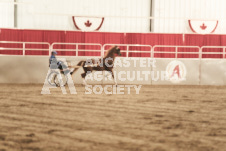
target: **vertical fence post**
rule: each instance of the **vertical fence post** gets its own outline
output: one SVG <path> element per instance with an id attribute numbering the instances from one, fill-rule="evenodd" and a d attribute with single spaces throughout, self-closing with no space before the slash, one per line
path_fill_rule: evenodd
<path id="1" fill-rule="evenodd" d="M 49 57 L 51 53 L 51 46 L 48 42 L 49 50 Z"/>
<path id="2" fill-rule="evenodd" d="M 130 56 L 129 55 L 129 45 L 127 45 L 126 57 Z"/>
<path id="3" fill-rule="evenodd" d="M 151 45 L 150 48 L 150 57 L 153 58 L 153 51 Z"/>
<path id="4" fill-rule="evenodd" d="M 76 42 L 76 56 L 78 56 L 78 44 Z"/>
<path id="5" fill-rule="evenodd" d="M 203 45 L 200 49 L 199 47 L 199 85 L 201 85 L 202 77 L 201 79 L 202 75 L 202 69 L 201 71 L 202 65 L 201 66 L 202 60 L 202 51 Z"/>
<path id="6" fill-rule="evenodd" d="M 199 51 L 199 57 L 201 60 L 202 56 L 202 52 L 203 46 L 202 46 Z"/>
<path id="7" fill-rule="evenodd" d="M 101 45 L 100 44 L 101 50 L 101 57 L 104 57 L 104 47 Z"/>
<path id="8" fill-rule="evenodd" d="M 23 56 L 25 56 L 25 42 L 23 42 Z"/>
<path id="9" fill-rule="evenodd" d="M 175 58 L 178 58 L 178 47 L 176 45 L 176 51 Z"/>
<path id="10" fill-rule="evenodd" d="M 102 58 L 104 56 L 105 48 L 105 43 L 102 47 Z"/>
<path id="11" fill-rule="evenodd" d="M 51 56 L 51 52 L 53 51 L 53 47 L 54 43 L 52 43 L 50 49 L 49 55 Z"/>
<path id="12" fill-rule="evenodd" d="M 152 57 L 155 58 L 155 55 L 154 57 L 155 53 L 155 46 L 153 46 L 152 51 Z"/>
<path id="13" fill-rule="evenodd" d="M 225 49 L 226 47 L 223 47 L 223 59 L 225 59 Z"/>

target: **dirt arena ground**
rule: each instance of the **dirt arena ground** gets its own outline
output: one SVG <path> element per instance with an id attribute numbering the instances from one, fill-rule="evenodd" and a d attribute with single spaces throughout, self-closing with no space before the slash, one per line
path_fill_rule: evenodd
<path id="1" fill-rule="evenodd" d="M 184 150 L 199 151 L 226 150 L 226 87 L 204 86 L 142 86 L 140 94 L 136 96 L 134 88 L 131 94 L 119 95 L 108 95 L 104 94 L 98 95 L 84 95 L 85 89 L 82 85 L 76 85 L 78 95 L 73 95 L 69 94 L 63 95 L 60 88 L 52 89 L 50 95 L 41 95 L 42 85 L 26 85 L 0 84 L 0 151 L 6 151 L 10 150 L 21 151 L 86 151 L 120 151 L 124 150 L 137 151 L 143 150 L 164 151 L 169 151 Z"/>

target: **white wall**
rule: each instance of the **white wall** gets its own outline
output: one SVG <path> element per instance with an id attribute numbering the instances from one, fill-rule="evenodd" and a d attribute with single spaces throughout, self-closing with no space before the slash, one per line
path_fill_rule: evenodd
<path id="1" fill-rule="evenodd" d="M 226 33 L 225 24 L 226 15 L 226 11 L 225 7 L 226 5 L 226 1 L 224 0 L 153 0 L 153 16 L 158 19 L 156 19 L 152 22 L 153 32 L 177 33 L 187 33 L 191 32 L 188 22 L 188 19 L 215 19 L 219 20 L 219 23 L 217 29 L 214 33 Z M 172 18 L 170 19 L 163 19 L 165 18 Z M 162 18 L 160 19 L 157 18 Z M 176 19 L 173 18 L 178 18 Z"/>
<path id="2" fill-rule="evenodd" d="M 215 33 L 226 33 L 226 8 L 225 10 L 226 0 L 152 0 L 152 10 L 151 9 L 151 0 L 18 0 L 18 28 L 34 29 L 71 30 L 76 30 L 72 21 L 72 16 L 107 16 L 100 31 L 115 32 L 150 32 L 150 20 L 146 18 L 150 17 L 150 12 L 152 11 L 152 15 L 155 19 L 152 20 L 152 32 L 163 33 L 192 33 L 188 23 L 188 19 L 215 19 L 219 20 L 219 24 Z M 13 4 L 8 2 L 13 2 L 13 0 L 0 0 L 0 28 L 5 27 L 12 28 L 14 24 L 13 13 L 14 15 Z M 145 18 L 140 18 L 142 16 Z M 133 16 L 133 18 L 129 17 Z"/>
<path id="3" fill-rule="evenodd" d="M 15 0 L 8 0 L 6 1 L 0 1 L 0 27 L 7 28 L 13 28 L 14 26 L 14 4 L 12 2 Z"/>
<path id="4" fill-rule="evenodd" d="M 140 32 L 149 32 L 150 26 L 149 19 L 124 18 L 122 17 L 131 16 L 135 17 L 139 16 L 143 16 L 150 17 L 150 0 L 96 0 L 47 0 L 17 0 L 23 2 L 30 2 L 34 4 L 30 5 L 18 5 L 18 28 L 27 28 L 48 29 L 71 30 L 76 30 L 73 24 L 72 17 L 73 15 L 78 16 L 118 16 L 116 17 L 106 17 L 102 27 L 99 31 L 126 32 L 131 32 L 135 31 Z"/>

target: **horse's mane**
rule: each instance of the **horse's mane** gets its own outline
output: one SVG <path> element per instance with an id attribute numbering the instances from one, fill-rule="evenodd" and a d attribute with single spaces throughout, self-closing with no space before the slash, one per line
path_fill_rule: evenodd
<path id="1" fill-rule="evenodd" d="M 112 46 L 111 48 L 107 50 L 104 56 L 105 57 L 109 56 L 109 55 L 112 51 L 112 50 L 116 48 L 118 46 Z"/>

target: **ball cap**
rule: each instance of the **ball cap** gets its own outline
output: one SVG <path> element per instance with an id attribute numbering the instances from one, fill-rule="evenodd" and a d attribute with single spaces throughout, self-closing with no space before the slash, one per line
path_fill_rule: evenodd
<path id="1" fill-rule="evenodd" d="M 57 52 L 56 51 L 52 51 L 52 54 L 57 54 Z"/>

